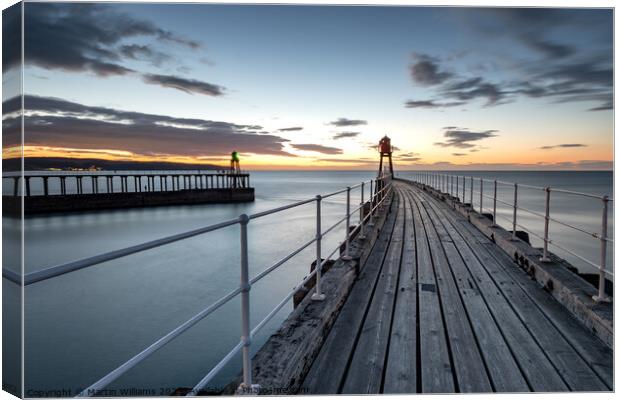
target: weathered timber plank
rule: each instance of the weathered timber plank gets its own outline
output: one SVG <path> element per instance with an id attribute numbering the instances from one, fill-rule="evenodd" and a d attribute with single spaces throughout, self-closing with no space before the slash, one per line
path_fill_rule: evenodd
<path id="1" fill-rule="evenodd" d="M 421 218 L 420 211 L 416 205 L 412 204 L 411 210 L 416 233 L 416 238 L 418 281 L 418 305 L 419 311 L 418 320 L 419 326 L 420 357 L 421 392 L 426 393 L 451 393 L 455 392 L 455 387 L 444 328 L 441 316 L 439 297 L 436 287 L 428 240 Z"/>
<path id="2" fill-rule="evenodd" d="M 454 213 L 443 213 L 438 218 L 450 234 L 476 285 L 479 289 L 512 351 L 523 373 L 534 391 L 567 391 L 568 387 L 540 346 L 532 336 L 495 283 L 488 275 L 474 253 L 469 247 L 465 239 L 459 235 L 450 223 L 445 223 L 447 218 L 457 218 Z M 437 202 L 429 196 L 422 202 Z"/>
<path id="3" fill-rule="evenodd" d="M 475 253 L 483 266 L 487 271 L 490 278 L 494 280 L 519 317 L 555 367 L 571 390 L 576 391 L 596 391 L 607 390 L 607 388 L 594 372 L 567 341 L 563 337 L 559 331 L 553 326 L 532 301 L 487 251 L 475 241 L 469 240 L 468 244 Z M 469 231 L 462 232 L 469 237 Z"/>
<path id="4" fill-rule="evenodd" d="M 348 370 L 341 393 L 352 394 L 369 394 L 380 393 L 389 339 L 395 297 L 402 253 L 405 217 L 403 201 L 399 201 L 398 214 L 388 250 L 372 300 Z"/>
<path id="5" fill-rule="evenodd" d="M 453 279 L 448 261 L 441 245 L 452 245 L 452 240 L 445 230 L 436 231 L 427 211 L 418 204 L 431 249 L 431 255 L 435 268 L 438 289 L 443 308 L 443 314 L 447 331 L 449 345 L 452 351 L 452 359 L 458 386 L 459 392 L 492 392 L 492 387 L 479 348 L 458 290 Z"/>
<path id="6" fill-rule="evenodd" d="M 532 301 L 536 306 L 555 327 L 562 336 L 597 374 L 609 389 L 613 389 L 613 351 L 590 332 L 552 296 L 536 283 L 506 254 L 481 232 L 469 223 L 463 221 L 462 225 L 467 231 L 498 263 Z"/>
<path id="7" fill-rule="evenodd" d="M 467 267 L 461 258 L 454 243 L 444 243 L 444 249 L 450 264 L 452 273 L 469 316 L 488 370 L 494 390 L 500 392 L 523 392 L 531 390 L 520 371 L 517 363 L 508 345 L 504 339 L 499 328 L 473 279 L 469 273 Z M 447 233 L 442 225 L 437 225 L 436 229 Z M 416 197 L 424 195 L 416 192 Z"/>
<path id="8" fill-rule="evenodd" d="M 390 337 L 390 342 L 383 386 L 383 393 L 417 393 L 417 323 L 416 319 L 417 285 L 415 235 L 413 222 L 411 216 L 410 204 L 405 204 L 406 217 L 403 250 L 397 296 L 394 308 L 394 315 Z"/>
<path id="9" fill-rule="evenodd" d="M 390 213 L 382 230 L 352 289 L 318 355 L 312 365 L 301 386 L 305 393 L 316 394 L 338 394 L 342 382 L 360 330 L 379 276 L 380 271 L 388 248 L 395 224 L 397 211 Z M 395 206 L 400 201 L 397 195 L 394 200 Z"/>

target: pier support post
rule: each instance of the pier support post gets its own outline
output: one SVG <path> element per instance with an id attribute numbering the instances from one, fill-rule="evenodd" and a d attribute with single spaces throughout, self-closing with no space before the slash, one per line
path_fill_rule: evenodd
<path id="1" fill-rule="evenodd" d="M 30 184 L 30 177 L 25 177 L 26 189 L 26 196 L 30 196 L 31 195 Z"/>
<path id="2" fill-rule="evenodd" d="M 315 268 L 316 274 L 316 278 L 315 293 L 311 296 L 312 300 L 317 301 L 321 301 L 325 299 L 325 295 L 321 291 L 321 272 L 322 267 L 321 248 L 322 235 L 321 226 L 321 202 L 322 198 L 321 195 L 317 195 L 316 198 L 316 264 Z"/>
<path id="3" fill-rule="evenodd" d="M 607 223 L 608 215 L 608 203 L 609 199 L 606 194 L 602 199 L 603 203 L 602 220 L 600 239 L 600 259 L 599 274 L 598 295 L 593 296 L 593 300 L 597 302 L 610 302 L 610 298 L 605 294 L 606 274 L 607 235 L 608 221 Z"/>
<path id="4" fill-rule="evenodd" d="M 18 196 L 19 178 L 20 177 L 14 177 L 13 180 L 13 194 L 14 196 Z"/>
<path id="5" fill-rule="evenodd" d="M 548 255 L 549 231 L 550 199 L 550 195 L 551 191 L 549 187 L 547 187 L 543 190 L 545 190 L 546 197 L 545 204 L 544 233 L 544 237 L 543 242 L 544 242 L 543 249 L 543 255 L 540 259 L 541 262 L 547 262 L 551 261 Z"/>
<path id="6" fill-rule="evenodd" d="M 352 259 L 349 253 L 350 243 L 350 236 L 349 232 L 350 222 L 350 192 L 351 188 L 347 186 L 347 190 L 346 192 L 347 196 L 346 201 L 346 216 L 345 239 L 345 252 L 342 260 L 346 261 L 350 261 Z"/>
<path id="7" fill-rule="evenodd" d="M 44 177 L 43 179 L 44 189 L 44 194 L 45 196 L 49 195 L 49 188 L 48 181 L 48 177 Z"/>

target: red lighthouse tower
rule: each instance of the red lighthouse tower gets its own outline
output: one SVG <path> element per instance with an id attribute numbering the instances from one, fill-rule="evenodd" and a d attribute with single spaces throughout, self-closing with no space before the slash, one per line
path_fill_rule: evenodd
<path id="1" fill-rule="evenodd" d="M 380 140 L 379 145 L 380 161 L 378 175 L 380 178 L 383 174 L 383 161 L 384 157 L 387 157 L 389 161 L 389 171 L 391 176 L 393 176 L 392 150 L 391 143 L 391 139 L 386 135 Z"/>

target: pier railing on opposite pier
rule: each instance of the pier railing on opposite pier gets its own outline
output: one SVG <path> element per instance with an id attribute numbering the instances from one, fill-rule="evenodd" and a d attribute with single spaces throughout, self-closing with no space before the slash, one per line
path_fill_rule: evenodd
<path id="1" fill-rule="evenodd" d="M 551 260 L 549 254 L 549 246 L 553 246 L 575 257 L 598 271 L 598 295 L 594 296 L 594 301 L 610 301 L 605 291 L 605 281 L 607 276 L 614 277 L 614 273 L 607 269 L 607 243 L 613 243 L 613 238 L 608 237 L 608 219 L 609 203 L 614 200 L 606 195 L 602 196 L 574 191 L 549 187 L 545 187 L 466 176 L 446 174 L 430 171 L 415 172 L 413 181 L 430 187 L 459 199 L 465 204 L 469 196 L 469 203 L 474 210 L 478 210 L 481 216 L 486 210 L 491 217 L 494 225 L 500 225 L 496 222 L 498 217 L 509 223 L 512 231 L 512 240 L 516 240 L 517 227 L 541 240 L 543 244 L 543 255 L 540 261 L 547 262 Z M 552 193 L 559 193 L 600 202 L 601 211 L 601 223 L 599 232 L 593 232 L 569 222 L 552 217 Z M 600 257 L 598 262 L 591 260 L 574 250 L 569 249 L 566 245 L 558 243 L 557 239 L 552 238 L 549 231 L 550 221 L 599 241 L 600 249 Z M 544 212 L 539 212 L 523 207 L 519 201 L 519 189 L 524 189 L 544 192 Z M 544 233 L 540 235 L 529 228 L 518 222 L 518 210 L 540 219 Z M 504 201 L 498 198 L 498 186 L 509 187 L 512 192 L 512 201 Z M 498 202 L 512 209 L 512 218 L 507 218 L 497 213 L 497 206 Z M 492 188 L 485 192 L 484 182 L 492 184 Z M 490 207 L 485 205 L 484 199 L 488 199 L 491 203 Z"/>
<path id="2" fill-rule="evenodd" d="M 17 196 L 24 195 L 29 197 L 34 196 L 128 193 L 153 192 L 165 192 L 185 190 L 225 189 L 234 188 L 250 188 L 250 176 L 248 172 L 234 173 L 227 171 L 197 171 L 70 171 L 27 171 L 23 173 L 3 173 L 3 181 L 12 182 L 8 185 L 3 185 L 3 194 Z"/>
<path id="3" fill-rule="evenodd" d="M 250 350 L 253 338 L 293 297 L 304 285 L 314 278 L 316 282 L 312 299 L 321 302 L 325 297 L 321 289 L 321 273 L 324 266 L 341 248 L 342 243 L 325 256 L 321 246 L 323 237 L 342 223 L 346 222 L 342 259 L 348 258 L 351 233 L 349 229 L 351 216 L 358 212 L 362 214 L 359 221 L 359 234 L 363 236 L 365 231 L 380 207 L 389 198 L 392 190 L 391 176 L 383 176 L 378 179 L 367 181 L 330 193 L 303 200 L 283 206 L 250 215 L 242 214 L 237 218 L 204 227 L 68 263 L 45 268 L 22 276 L 3 267 L 3 277 L 21 285 L 28 286 L 35 283 L 167 244 L 235 225 L 239 225 L 240 243 L 240 285 L 236 288 L 189 319 L 109 373 L 82 391 L 77 397 L 86 397 L 95 396 L 109 385 L 162 347 L 236 297 L 241 294 L 241 339 L 194 387 L 187 396 L 197 395 L 223 368 L 236 355 L 242 351 L 243 381 L 238 391 L 244 393 L 256 393 L 258 387 L 252 383 Z M 254 277 L 249 277 L 248 242 L 248 226 L 251 221 L 311 203 L 316 203 L 316 232 L 315 237 L 268 267 Z M 316 253 L 316 267 L 271 310 L 253 329 L 250 325 L 250 288 L 257 282 L 311 245 L 315 245 Z M 346 193 L 346 210 L 343 217 L 326 229 L 322 227 L 321 208 L 322 200 Z M 360 202 L 358 207 L 351 209 L 351 191 L 359 188 Z"/>

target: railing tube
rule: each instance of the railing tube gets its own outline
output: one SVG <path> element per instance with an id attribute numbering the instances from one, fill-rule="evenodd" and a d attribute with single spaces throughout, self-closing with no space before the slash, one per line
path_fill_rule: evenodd
<path id="1" fill-rule="evenodd" d="M 512 238 L 511 238 L 513 241 L 516 240 L 517 214 L 517 210 L 518 206 L 517 199 L 518 201 L 518 185 L 516 182 L 514 185 L 514 190 L 513 209 Z"/>
<path id="2" fill-rule="evenodd" d="M 550 208 L 550 195 L 551 191 L 549 187 L 546 187 L 545 190 L 546 194 L 545 207 L 544 239 L 543 240 L 544 244 L 543 245 L 543 255 L 540 259 L 541 262 L 549 262 L 550 260 L 548 253 L 549 231 L 549 222 L 550 216 L 549 218 Z"/>
<path id="3" fill-rule="evenodd" d="M 322 237 L 321 224 L 321 202 L 322 198 L 321 195 L 317 195 L 316 198 L 316 267 L 316 279 L 315 292 L 311 298 L 316 301 L 321 301 L 325 299 L 325 295 L 321 291 L 321 272 L 322 267 L 321 246 Z"/>
<path id="4" fill-rule="evenodd" d="M 349 233 L 350 221 L 350 192 L 351 188 L 347 186 L 347 193 L 346 191 L 347 196 L 346 201 L 346 215 L 345 238 L 345 252 L 342 260 L 346 261 L 350 261 L 352 259 L 349 253 L 350 251 L 350 237 Z"/>
<path id="5" fill-rule="evenodd" d="M 252 389 L 251 359 L 250 348 L 251 344 L 250 323 L 250 294 L 251 284 L 249 283 L 248 248 L 247 227 L 249 222 L 249 218 L 245 213 L 239 216 L 240 230 L 240 278 L 241 300 L 241 340 L 243 343 L 242 355 L 243 353 L 243 381 L 237 391 L 246 392 Z"/>
<path id="6" fill-rule="evenodd" d="M 607 242 L 607 231 L 608 225 L 607 221 L 608 217 L 608 202 L 609 200 L 607 194 L 602 199 L 603 204 L 602 219 L 600 242 L 600 248 L 601 252 L 600 257 L 599 276 L 598 291 L 598 295 L 593 296 L 593 299 L 597 302 L 609 302 L 610 298 L 605 294 L 606 276 Z"/>

